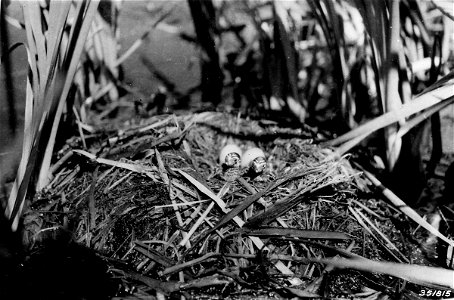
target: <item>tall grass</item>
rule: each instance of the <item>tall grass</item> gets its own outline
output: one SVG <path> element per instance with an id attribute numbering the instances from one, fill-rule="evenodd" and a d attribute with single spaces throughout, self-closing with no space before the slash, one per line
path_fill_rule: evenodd
<path id="1" fill-rule="evenodd" d="M 81 59 L 87 37 L 89 33 L 100 1 L 93 0 L 91 1 L 53 1 L 47 2 L 29 1 L 21 3 L 24 19 L 24 25 L 27 39 L 28 73 L 25 104 L 24 134 L 21 159 L 16 178 L 9 197 L 5 214 L 11 221 L 12 231 L 17 230 L 18 223 L 27 193 L 45 185 L 59 125 L 71 87 Z"/>
<path id="2" fill-rule="evenodd" d="M 371 1 L 357 0 L 353 2 L 347 1 L 293 1 L 293 5 L 287 5 L 287 12 L 283 13 L 296 30 L 304 30 L 301 20 L 294 17 L 298 7 L 309 6 L 315 19 L 315 32 L 321 32 L 324 40 L 315 42 L 322 46 L 325 40 L 326 48 L 313 53 L 326 51 L 329 55 L 331 66 L 325 66 L 334 82 L 332 86 L 330 99 L 338 99 L 331 102 L 332 110 L 336 112 L 338 133 L 345 133 L 346 127 L 353 130 L 328 144 L 339 145 L 339 152 L 349 151 L 377 130 L 365 125 L 355 129 L 361 123 L 368 121 L 375 124 L 384 118 L 377 116 L 377 120 L 370 120 L 373 115 L 370 110 L 375 106 L 381 114 L 396 116 L 393 121 L 380 127 L 385 133 L 383 147 L 386 153 L 385 162 L 391 172 L 401 152 L 402 137 L 418 124 L 425 121 L 428 117 L 422 117 L 421 112 L 433 114 L 432 122 L 436 125 L 437 112 L 451 102 L 452 92 L 451 74 L 449 75 L 425 93 L 418 95 L 427 87 L 435 83 L 439 78 L 447 59 L 446 45 L 436 48 L 436 34 L 441 35 L 446 28 L 447 35 L 452 22 L 447 15 L 441 24 L 438 20 L 438 33 L 427 29 L 434 21 L 427 21 L 428 4 L 410 0 Z M 429 105 L 408 115 L 399 115 L 410 102 L 417 101 L 421 98 L 441 97 L 440 102 L 434 101 Z M 359 84 L 354 85 L 353 78 L 363 78 L 355 72 L 364 72 L 373 78 L 362 83 L 377 94 L 375 99 L 369 94 L 351 90 Z M 314 35 L 301 35 L 292 32 L 287 28 L 286 35 L 293 37 L 294 45 L 313 44 Z M 308 119 L 318 118 L 319 111 L 313 110 L 319 100 L 310 98 L 300 99 L 307 107 Z M 322 77 L 317 80 L 311 79 L 305 81 L 306 86 L 298 93 L 325 85 L 326 90 L 331 88 Z M 437 125 L 433 127 L 435 161 L 442 142 L 437 138 Z M 312 64 L 316 64 L 315 59 L 317 54 L 313 54 L 300 47 L 299 52 L 301 60 L 306 56 L 312 55 Z M 300 65 L 298 72 L 304 71 L 307 76 L 316 75 L 312 70 Z M 435 6 L 436 15 L 447 14 L 442 8 Z M 352 34 L 365 35 L 364 44 L 359 36 L 352 40 Z M 364 33 L 358 28 L 358 22 L 364 25 Z M 355 117 L 362 114 L 368 116 L 368 120 Z M 280 1 L 274 1 L 275 6 L 282 6 Z M 352 25 L 357 27 L 357 33 L 352 30 Z M 302 40 L 294 40 L 298 35 Z M 339 141 L 346 143 L 340 147 Z M 366 102 L 376 101 L 372 105 Z M 304 95 L 312 97 L 313 93 Z M 424 61 L 429 61 L 422 67 Z M 363 66 L 356 69 L 356 65 Z M 372 131 L 366 132 L 369 127 Z M 357 13 L 361 16 L 358 20 Z M 302 16 L 307 20 L 308 16 Z M 280 32 L 281 36 L 286 33 Z"/>

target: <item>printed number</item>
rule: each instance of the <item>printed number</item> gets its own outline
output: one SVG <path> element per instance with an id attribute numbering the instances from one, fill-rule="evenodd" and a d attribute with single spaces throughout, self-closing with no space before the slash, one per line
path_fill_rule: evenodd
<path id="1" fill-rule="evenodd" d="M 451 296 L 451 290 L 439 290 L 425 289 L 421 289 L 419 293 L 419 296 L 432 297 L 445 297 L 447 298 Z"/>

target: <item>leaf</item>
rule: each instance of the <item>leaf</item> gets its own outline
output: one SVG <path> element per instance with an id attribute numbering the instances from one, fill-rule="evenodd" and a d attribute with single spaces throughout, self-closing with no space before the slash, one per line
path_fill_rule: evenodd
<path id="1" fill-rule="evenodd" d="M 377 178 L 357 164 L 355 165 L 360 168 L 364 173 L 364 174 L 375 186 L 380 188 L 383 195 L 395 206 L 404 213 L 411 219 L 416 222 L 422 227 L 429 231 L 432 234 L 444 241 L 449 245 L 454 246 L 454 242 L 446 237 L 430 224 L 425 220 L 415 211 L 410 207 L 390 190 L 384 187 L 380 181 Z"/>
<path id="2" fill-rule="evenodd" d="M 179 173 L 194 185 L 203 193 L 215 201 L 224 213 L 227 213 L 228 211 L 224 202 L 224 201 L 217 196 L 210 190 L 191 176 L 185 172 L 181 170 L 177 169 Z M 280 261 L 275 262 L 276 267 L 281 273 L 290 275 L 294 273 L 286 266 Z M 259 249 L 269 250 L 261 240 L 255 237 L 250 237 L 255 246 Z M 238 226 L 238 227 L 242 227 L 244 225 L 244 221 L 237 216 L 230 215 L 232 218 Z M 196 241 L 195 241 L 190 249 L 191 249 L 206 236 L 206 232 Z M 210 233 L 217 229 L 216 226 L 209 230 Z"/>
<path id="3" fill-rule="evenodd" d="M 145 167 L 141 165 L 115 161 L 110 159 L 98 158 L 94 155 L 86 151 L 82 150 L 73 150 L 73 152 L 80 154 L 101 164 L 103 164 L 120 168 L 139 173 L 146 173 L 152 171 L 157 171 L 157 169 L 155 168 L 149 167 Z"/>
<path id="4" fill-rule="evenodd" d="M 278 0 L 277 2 L 274 2 L 275 7 L 274 26 L 276 26 L 274 41 L 275 45 L 281 50 L 275 52 L 275 55 L 279 55 L 278 61 L 280 61 L 285 73 L 284 81 L 285 80 L 284 84 L 287 85 L 290 91 L 290 95 L 280 95 L 287 100 L 287 105 L 295 116 L 303 123 L 305 118 L 306 112 L 301 104 L 302 102 L 299 96 L 297 78 L 298 78 L 297 55 L 289 36 L 288 28 L 286 28 L 283 22 L 287 16 L 287 12 Z"/>
<path id="5" fill-rule="evenodd" d="M 220 253 L 216 253 L 210 252 L 201 257 L 180 264 L 176 264 L 172 266 L 168 266 L 165 270 L 161 272 L 160 276 L 169 275 L 173 273 L 178 272 L 190 266 L 201 263 L 208 259 L 215 257 L 217 257 L 221 255 Z"/>
<path id="6" fill-rule="evenodd" d="M 424 285 L 428 284 L 452 288 L 454 288 L 454 271 L 446 269 L 433 267 L 389 262 L 373 261 L 365 258 L 355 259 L 331 258 L 327 258 L 323 259 L 313 259 L 313 261 L 331 265 L 340 268 L 348 268 L 368 272 L 386 274 L 407 280 L 419 284 Z"/>
<path id="7" fill-rule="evenodd" d="M 70 35 L 70 43 L 68 43 L 68 47 L 75 47 L 71 50 L 67 51 L 66 55 L 72 55 L 69 57 L 65 57 L 68 67 L 67 71 L 65 70 L 64 82 L 62 88 L 61 93 L 57 93 L 54 95 L 58 97 L 58 106 L 55 113 L 51 112 L 51 115 L 54 115 L 52 126 L 52 130 L 50 134 L 40 169 L 37 187 L 39 189 L 44 187 L 49 181 L 47 174 L 49 169 L 59 123 L 65 102 L 74 77 L 85 42 L 89 30 L 94 16 L 97 10 L 99 4 L 99 0 L 93 0 L 89 2 L 85 15 L 81 24 L 77 22 L 74 24 L 72 29 L 80 25 L 79 32 L 77 34 L 72 31 L 73 35 Z"/>
<path id="8" fill-rule="evenodd" d="M 46 71 L 46 46 L 45 44 L 46 40 L 42 26 L 41 8 L 38 1 L 28 1 L 24 6 L 24 16 L 26 11 L 29 24 L 36 49 L 37 66 L 38 76 L 38 95 L 45 95 L 43 90 L 46 85 L 46 79 L 45 75 Z M 38 97 L 37 102 L 39 106 L 44 101 L 42 97 Z"/>
<path id="9" fill-rule="evenodd" d="M 246 222 L 245 226 L 251 228 L 268 224 L 284 214 L 300 203 L 310 194 L 318 190 L 327 186 L 339 182 L 336 180 L 327 180 L 334 172 L 336 169 L 335 164 L 330 166 L 325 165 L 323 169 L 319 171 L 315 179 L 311 180 L 310 185 L 304 186 L 294 191 L 286 197 L 277 201 L 272 205 L 268 206 L 266 210 L 252 217 Z M 326 179 L 328 183 L 324 183 Z"/>
<path id="10" fill-rule="evenodd" d="M 15 43 L 9 47 L 7 53 L 3 53 L 0 58 L 0 66 L 5 60 L 10 58 L 8 56 L 16 49 L 20 46 L 23 45 L 25 46 L 24 43 L 18 42 L 16 43 Z"/>
<path id="11" fill-rule="evenodd" d="M 115 67 L 119 66 L 134 53 L 144 42 L 148 37 L 151 32 L 151 30 L 147 30 L 147 31 L 143 33 L 141 37 L 134 42 L 122 55 L 118 58 L 114 64 Z M 164 19 L 170 15 L 175 4 L 174 4 L 169 8 L 168 8 L 166 12 L 162 13 L 160 17 L 153 23 L 152 28 L 156 28 Z"/>
<path id="12" fill-rule="evenodd" d="M 47 91 L 54 75 L 56 67 L 58 62 L 57 57 L 61 45 L 62 37 L 68 16 L 71 5 L 71 1 L 51 1 L 50 4 L 49 19 L 53 21 L 49 23 L 48 36 L 48 41 L 46 57 L 46 72 L 44 75 L 47 80 L 47 84 L 45 87 L 45 91 Z"/>
<path id="13" fill-rule="evenodd" d="M 399 0 L 391 0 L 390 20 L 391 24 L 388 35 L 389 47 L 387 54 L 387 59 L 385 65 L 385 89 L 384 108 L 384 112 L 394 111 L 398 114 L 398 110 L 402 104 L 402 100 L 399 91 L 399 87 L 402 87 L 402 82 L 399 86 L 399 80 L 402 80 L 399 75 L 399 55 L 403 49 L 400 40 L 400 4 Z M 385 130 L 386 150 L 388 169 L 391 171 L 396 163 L 400 153 L 401 140 L 397 135 L 397 124 L 395 125 L 390 124 Z M 398 121 L 402 124 L 404 124 L 405 120 L 402 116 Z"/>
<path id="14" fill-rule="evenodd" d="M 30 20 L 30 16 L 27 7 L 27 2 L 23 2 L 22 5 L 24 17 L 26 34 L 27 40 L 27 44 L 29 64 L 29 69 L 31 70 L 32 76 L 31 75 L 32 82 L 31 86 L 33 90 L 34 99 L 38 99 L 39 91 L 39 77 L 37 63 L 36 59 L 37 55 L 36 45 L 34 41 L 33 34 L 31 27 Z M 33 120 L 32 128 L 36 128 L 39 123 L 38 113 L 39 109 L 33 109 L 33 116 L 32 120 Z"/>
<path id="15" fill-rule="evenodd" d="M 324 145 L 329 146 L 336 146 L 363 135 L 367 136 L 376 131 L 399 121 L 400 119 L 405 118 L 429 108 L 441 102 L 451 101 L 454 94 L 454 90 L 452 86 L 454 79 L 454 70 L 451 73 L 447 75 L 425 91 L 417 96 L 410 102 L 403 105 L 399 110 L 388 112 L 356 128 L 333 140 L 329 141 Z"/>
<path id="16" fill-rule="evenodd" d="M 329 231 L 319 230 L 307 230 L 292 228 L 265 227 L 254 229 L 245 228 L 238 232 L 248 235 L 264 237 L 291 237 L 309 239 L 318 239 L 341 240 L 351 239 L 347 234 L 340 232 Z"/>
<path id="17" fill-rule="evenodd" d="M 375 82 L 377 93 L 380 103 L 381 110 L 383 111 L 384 107 L 384 98 L 385 100 L 384 91 L 384 64 L 387 59 L 388 40 L 387 36 L 387 32 L 389 25 L 387 6 L 385 1 L 378 1 L 356 0 L 355 2 L 358 9 L 366 26 L 368 34 L 367 40 L 368 40 L 372 54 L 372 65 L 375 75 Z"/>
<path id="18" fill-rule="evenodd" d="M 29 68 L 29 73 L 27 77 L 26 86 L 25 111 L 24 120 L 24 134 L 23 138 L 21 158 L 15 180 L 8 198 L 8 202 L 5 213 L 10 220 L 12 219 L 12 229 L 14 232 L 17 228 L 19 220 L 19 216 L 14 216 L 13 211 L 14 211 L 15 203 L 22 198 L 18 198 L 19 189 L 20 185 L 24 178 L 34 138 L 33 135 L 34 131 L 32 130 L 34 98 L 32 87 L 32 83 L 30 79 L 31 71 Z M 26 46 L 28 62 L 30 67 L 31 59 L 29 49 Z"/>
<path id="19" fill-rule="evenodd" d="M 176 263 L 170 259 L 162 254 L 152 249 L 146 244 L 142 242 L 138 241 L 134 241 L 135 246 L 134 249 L 148 257 L 154 261 L 167 268 L 172 266 Z"/>
<path id="20" fill-rule="evenodd" d="M 431 0 L 432 5 L 433 4 L 436 9 L 440 10 L 441 13 L 453 21 L 454 21 L 454 10 L 451 2 L 450 1 L 436 0 Z"/>

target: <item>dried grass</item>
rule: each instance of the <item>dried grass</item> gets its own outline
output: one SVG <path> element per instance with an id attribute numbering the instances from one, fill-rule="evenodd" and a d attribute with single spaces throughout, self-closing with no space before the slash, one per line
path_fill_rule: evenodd
<path id="1" fill-rule="evenodd" d="M 386 276 L 348 271 L 328 267 L 324 270 L 319 263 L 331 263 L 329 257 L 338 256 L 396 262 L 414 258 L 415 245 L 410 245 L 403 229 L 399 230 L 392 222 L 403 217 L 383 201 L 360 199 L 361 190 L 367 189 L 363 180 L 345 158 L 338 161 L 330 160 L 334 151 L 312 144 L 310 131 L 281 128 L 272 123 L 247 120 L 221 113 L 206 112 L 179 116 L 157 116 L 117 131 L 111 130 L 108 136 L 100 129 L 87 141 L 87 151 L 78 150 L 82 145 L 82 138 L 73 139 L 59 155 L 60 159 L 53 167 L 53 180 L 33 202 L 25 217 L 26 239 L 31 247 L 49 236 L 57 235 L 62 230 L 73 230 L 76 241 L 97 250 L 109 262 L 112 274 L 122 279 L 124 285 L 133 285 L 137 288 L 129 299 L 137 299 L 142 295 L 176 295 L 213 297 L 217 295 L 234 298 L 251 297 L 336 297 L 345 296 L 374 299 L 386 294 L 391 295 L 395 284 Z M 266 173 L 254 178 L 245 174 L 234 182 L 225 182 L 218 161 L 218 150 L 228 142 L 234 142 L 244 148 L 259 146 L 266 152 L 268 163 Z"/>

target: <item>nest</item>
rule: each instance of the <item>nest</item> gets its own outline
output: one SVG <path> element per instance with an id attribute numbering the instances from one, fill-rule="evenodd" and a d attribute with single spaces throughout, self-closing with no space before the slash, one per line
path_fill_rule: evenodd
<path id="1" fill-rule="evenodd" d="M 188 298 L 228 298 L 347 297 L 374 299 L 395 293 L 396 279 L 380 275 L 326 267 L 315 260 L 345 253 L 357 254 L 370 259 L 407 261 L 415 248 L 405 242 L 401 230 L 396 230 L 397 212 L 389 205 L 366 194 L 367 188 L 364 180 L 345 158 L 333 159 L 332 151 L 313 143 L 314 132 L 309 129 L 283 128 L 272 122 L 248 120 L 222 113 L 207 112 L 180 116 L 156 116 L 136 125 L 126 124 L 124 129 L 105 128 L 70 140 L 58 156 L 53 168 L 51 184 L 34 199 L 24 218 L 26 239 L 31 248 L 47 238 L 57 236 L 63 231 L 71 231 L 76 242 L 95 250 L 109 265 L 112 276 L 121 279 L 123 298 L 138 299 L 147 295 L 183 295 Z M 267 167 L 263 174 L 251 174 L 243 170 L 232 180 L 226 180 L 219 162 L 219 150 L 228 143 L 234 143 L 244 149 L 258 146 L 266 153 Z M 363 222 L 371 222 L 393 242 L 396 248 L 389 247 L 372 235 L 365 234 Z"/>

